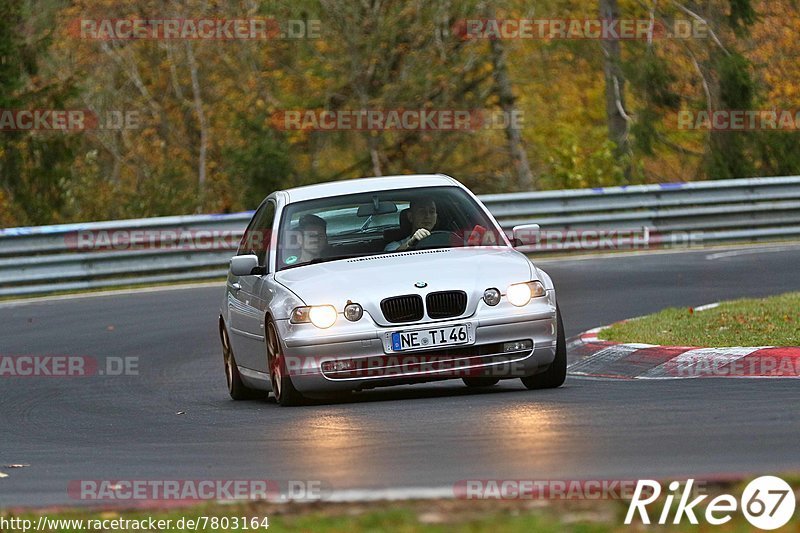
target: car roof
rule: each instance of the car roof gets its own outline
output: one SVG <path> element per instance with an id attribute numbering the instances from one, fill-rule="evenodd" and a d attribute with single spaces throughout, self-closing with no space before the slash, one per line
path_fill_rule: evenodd
<path id="1" fill-rule="evenodd" d="M 460 186 L 459 182 L 452 178 L 443 174 L 425 174 L 423 175 L 405 175 L 351 179 L 315 184 L 287 189 L 283 191 L 287 196 L 287 203 L 291 203 L 325 197 L 357 193 L 410 188 L 440 186 Z"/>

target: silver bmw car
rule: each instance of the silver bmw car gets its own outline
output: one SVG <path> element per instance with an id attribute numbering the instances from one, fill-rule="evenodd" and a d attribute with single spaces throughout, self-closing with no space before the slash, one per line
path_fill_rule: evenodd
<path id="1" fill-rule="evenodd" d="M 516 226 L 510 239 L 478 198 L 454 178 L 439 174 L 356 179 L 299 187 L 272 193 L 260 205 L 245 231 L 236 256 L 232 258 L 219 320 L 226 379 L 233 400 L 265 397 L 270 390 L 279 405 L 296 405 L 308 398 L 377 387 L 459 378 L 469 387 L 490 387 L 502 379 L 519 378 L 528 389 L 560 387 L 566 376 L 566 352 L 564 331 L 552 279 L 515 248 L 539 228 L 535 225 Z"/>

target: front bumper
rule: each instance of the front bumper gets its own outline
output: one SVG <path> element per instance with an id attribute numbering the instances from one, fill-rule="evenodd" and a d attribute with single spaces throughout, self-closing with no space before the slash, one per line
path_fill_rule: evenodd
<path id="1" fill-rule="evenodd" d="M 555 358 L 557 324 L 555 306 L 546 298 L 522 308 L 500 309 L 484 306 L 471 317 L 385 327 L 379 326 L 367 315 L 355 324 L 342 319 L 328 330 L 321 330 L 309 324 L 295 325 L 286 320 L 276 321 L 282 341 L 287 369 L 296 388 L 301 392 L 308 394 L 361 389 L 398 384 L 470 377 L 486 377 L 508 378 L 529 376 L 545 370 Z M 457 324 L 471 324 L 475 343 L 443 349 L 435 348 L 410 352 L 392 352 L 385 341 L 387 332 L 420 328 L 445 327 Z M 504 344 L 529 340 L 524 350 L 504 349 Z M 338 362 L 339 366 L 332 368 L 330 362 Z"/>

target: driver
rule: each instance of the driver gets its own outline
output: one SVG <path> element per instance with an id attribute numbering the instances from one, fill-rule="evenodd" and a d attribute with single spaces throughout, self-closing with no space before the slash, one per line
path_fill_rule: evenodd
<path id="1" fill-rule="evenodd" d="M 325 255 L 328 247 L 327 232 L 327 222 L 317 215 L 307 214 L 301 217 L 297 226 L 300 248 L 298 255 L 290 255 L 283 261 L 287 264 L 303 263 L 311 261 Z"/>
<path id="2" fill-rule="evenodd" d="M 431 232 L 437 221 L 437 210 L 435 202 L 430 197 L 413 199 L 410 203 L 408 212 L 411 225 L 411 235 L 407 238 L 392 242 L 386 245 L 385 251 L 405 251 L 414 246 L 420 241 L 430 236 Z"/>

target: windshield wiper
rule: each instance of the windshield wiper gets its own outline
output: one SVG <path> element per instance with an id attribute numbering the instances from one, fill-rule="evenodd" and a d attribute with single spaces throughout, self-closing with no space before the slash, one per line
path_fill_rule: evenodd
<path id="1" fill-rule="evenodd" d="M 289 265 L 284 265 L 280 270 L 285 270 L 296 267 L 322 263 L 332 261 L 347 259 L 354 257 L 358 257 L 358 255 L 346 254 L 347 255 L 329 256 L 319 257 L 311 260 Z"/>

